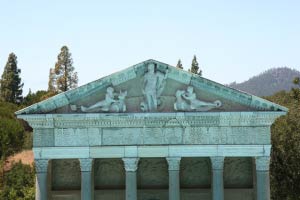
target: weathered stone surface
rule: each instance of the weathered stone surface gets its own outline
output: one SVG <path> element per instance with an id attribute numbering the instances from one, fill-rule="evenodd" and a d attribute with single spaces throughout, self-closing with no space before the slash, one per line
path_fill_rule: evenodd
<path id="1" fill-rule="evenodd" d="M 54 146 L 54 129 L 50 129 L 46 128 L 44 129 L 38 128 L 40 129 L 34 129 L 33 136 L 33 146 L 36 147 L 41 147 Z"/>
<path id="2" fill-rule="evenodd" d="M 103 139 L 102 144 L 105 145 L 117 145 L 128 144 L 126 145 L 135 144 L 142 144 L 142 139 L 141 135 L 142 133 L 142 129 L 140 128 L 114 128 L 108 129 L 104 128 L 103 131 Z"/>
<path id="3" fill-rule="evenodd" d="M 98 146 L 102 145 L 102 129 L 100 128 L 89 128 L 87 129 L 88 137 L 89 146 Z"/>
<path id="4" fill-rule="evenodd" d="M 81 128 L 75 129 L 69 128 L 67 129 L 55 129 L 54 133 L 55 135 L 55 146 L 89 146 L 89 140 L 88 135 L 87 128 Z"/>
<path id="5" fill-rule="evenodd" d="M 160 128 L 145 128 L 144 131 L 144 135 L 143 133 L 144 139 L 144 144 L 163 144 L 165 143 L 163 130 Z"/>
<path id="6" fill-rule="evenodd" d="M 191 200 L 196 199 L 207 200 L 211 200 L 211 193 L 210 189 L 181 189 L 181 200 Z M 254 193 L 252 189 L 225 189 L 224 192 L 225 200 L 253 200 L 253 195 Z M 168 199 L 168 189 L 161 190 L 163 189 L 148 189 L 146 190 L 138 190 L 138 199 L 147 200 L 151 199 L 156 200 L 163 200 Z M 95 200 L 112 200 L 110 199 L 119 200 L 125 200 L 125 190 L 112 190 L 107 189 L 103 190 L 99 190 L 95 191 Z M 80 200 L 80 191 L 53 191 L 52 194 L 52 200 L 61 200 L 62 197 L 65 200 Z"/>

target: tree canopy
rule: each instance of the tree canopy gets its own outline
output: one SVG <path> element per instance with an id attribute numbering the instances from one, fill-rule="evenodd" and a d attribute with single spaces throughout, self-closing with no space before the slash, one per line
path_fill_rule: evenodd
<path id="1" fill-rule="evenodd" d="M 271 126 L 271 138 L 272 142 L 271 161 L 270 168 L 271 192 L 273 200 L 280 200 L 284 199 L 291 200 L 299 200 L 300 198 L 300 128 L 300 102 L 298 98 L 294 95 L 294 89 L 289 92 L 282 91 L 276 94 L 266 98 L 272 101 L 289 108 L 288 114 L 277 119 L 275 123 Z M 295 88 L 296 91 L 300 89 Z"/>
<path id="2" fill-rule="evenodd" d="M 183 69 L 183 66 L 181 60 L 179 59 L 177 64 L 176 67 L 182 69 Z"/>
<path id="3" fill-rule="evenodd" d="M 190 67 L 189 72 L 200 75 L 201 77 L 202 75 L 202 71 L 203 70 L 199 69 L 199 65 L 195 54 L 192 61 L 191 68 Z"/>
<path id="4" fill-rule="evenodd" d="M 21 79 L 20 75 L 21 71 L 17 66 L 17 57 L 14 53 L 10 53 L 7 62 L 5 66 L 4 71 L 1 77 L 0 86 L 0 96 L 3 101 L 14 103 L 21 103 L 22 101 L 22 91 L 23 83 L 21 83 Z"/>
<path id="5" fill-rule="evenodd" d="M 77 72 L 74 71 L 75 69 L 73 65 L 73 61 L 71 57 L 71 54 L 67 46 L 62 46 L 61 51 L 57 57 L 57 62 L 56 62 L 54 70 L 55 74 L 55 87 L 58 92 L 64 92 L 71 89 L 76 88 L 78 83 L 78 79 Z M 51 69 L 50 71 L 50 77 L 49 81 L 50 83 L 50 79 L 54 78 L 51 73 Z M 51 89 L 52 85 L 48 88 Z"/>

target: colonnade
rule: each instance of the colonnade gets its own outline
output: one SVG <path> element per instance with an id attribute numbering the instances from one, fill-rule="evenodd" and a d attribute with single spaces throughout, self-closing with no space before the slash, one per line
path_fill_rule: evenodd
<path id="1" fill-rule="evenodd" d="M 269 168 L 269 161 L 270 157 L 255 157 L 256 165 L 256 200 L 270 200 Z M 93 172 L 92 174 L 93 159 L 89 158 L 79 159 L 81 172 L 81 200 L 90 200 L 94 199 Z M 223 167 L 224 169 L 224 157 L 218 156 L 216 157 L 210 157 L 212 169 L 212 200 L 224 200 Z M 137 200 L 137 173 L 139 158 L 135 158 L 123 158 L 126 177 L 126 200 Z M 180 163 L 181 157 L 167 157 L 166 159 L 168 164 L 169 180 L 169 200 L 180 200 Z M 48 163 L 49 159 L 35 159 L 36 171 L 36 200 L 47 200 L 48 196 L 47 175 Z"/>

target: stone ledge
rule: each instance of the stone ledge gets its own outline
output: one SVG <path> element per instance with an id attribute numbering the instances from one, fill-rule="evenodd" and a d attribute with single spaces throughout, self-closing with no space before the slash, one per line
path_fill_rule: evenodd
<path id="1" fill-rule="evenodd" d="M 231 157 L 251 157 L 266 156 L 270 156 L 271 145 L 166 145 L 164 146 L 131 146 L 132 150 L 136 148 L 138 150 L 135 152 L 130 152 L 132 151 L 124 148 L 128 148 L 124 146 L 89 147 L 51 147 L 33 148 L 35 159 L 59 159 L 82 158 L 117 158 L 132 157 L 132 155 L 137 153 L 137 157 L 204 157 L 218 156 Z"/>

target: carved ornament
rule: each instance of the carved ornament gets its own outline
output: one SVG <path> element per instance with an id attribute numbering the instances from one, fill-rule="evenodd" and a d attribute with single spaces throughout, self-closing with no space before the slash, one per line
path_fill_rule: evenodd
<path id="1" fill-rule="evenodd" d="M 173 171 L 177 170 L 180 170 L 180 162 L 181 158 L 179 157 L 170 157 L 166 158 L 166 159 L 168 163 L 168 170 L 172 170 L 170 171 L 175 170 Z"/>
<path id="2" fill-rule="evenodd" d="M 80 163 L 80 167 L 82 172 L 90 172 L 92 170 L 93 160 L 94 159 L 85 158 L 87 159 L 79 159 Z"/>
<path id="3" fill-rule="evenodd" d="M 264 157 L 257 157 L 255 158 L 256 164 L 256 170 L 259 171 L 269 171 L 270 157 L 266 156 Z"/>
<path id="4" fill-rule="evenodd" d="M 212 166 L 213 171 L 214 170 L 223 170 L 224 164 L 224 157 L 220 156 L 215 156 L 217 157 L 210 157 Z"/>
<path id="5" fill-rule="evenodd" d="M 35 162 L 36 172 L 39 173 L 47 173 L 48 165 L 48 161 L 50 160 L 46 159 L 36 159 L 34 160 Z"/>
<path id="6" fill-rule="evenodd" d="M 124 158 L 122 159 L 124 163 L 124 167 L 126 171 L 127 172 L 135 172 L 137 170 L 138 166 L 139 158 Z"/>

